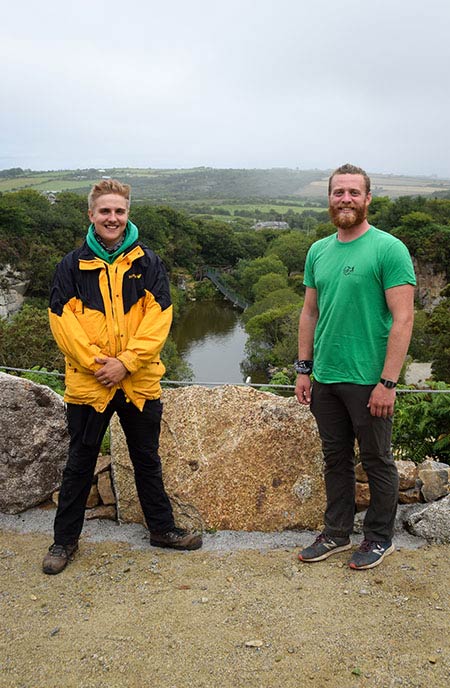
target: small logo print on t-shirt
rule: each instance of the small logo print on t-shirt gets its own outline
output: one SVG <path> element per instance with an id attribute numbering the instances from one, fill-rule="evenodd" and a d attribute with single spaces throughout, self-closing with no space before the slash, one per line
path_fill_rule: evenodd
<path id="1" fill-rule="evenodd" d="M 355 269 L 354 266 L 345 266 L 343 270 L 343 274 L 347 276 L 354 272 Z"/>

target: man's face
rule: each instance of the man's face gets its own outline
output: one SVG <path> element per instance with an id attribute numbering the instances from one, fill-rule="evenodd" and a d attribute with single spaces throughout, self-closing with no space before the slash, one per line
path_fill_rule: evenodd
<path id="1" fill-rule="evenodd" d="M 94 224 L 95 230 L 108 248 L 113 247 L 122 237 L 125 231 L 129 213 L 127 200 L 122 196 L 118 194 L 105 194 L 97 198 L 93 209 L 88 211 L 90 220 Z"/>
<path id="2" fill-rule="evenodd" d="M 336 227 L 344 230 L 349 229 L 361 224 L 367 217 L 368 207 L 371 201 L 371 194 L 366 192 L 365 181 L 363 176 L 358 174 L 343 174 L 333 176 L 331 183 L 331 191 L 329 197 L 329 212 L 333 223 Z"/>

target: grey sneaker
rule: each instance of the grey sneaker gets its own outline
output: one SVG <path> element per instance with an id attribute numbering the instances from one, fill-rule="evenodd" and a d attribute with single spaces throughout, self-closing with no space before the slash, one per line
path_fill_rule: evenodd
<path id="1" fill-rule="evenodd" d="M 336 553 L 347 550 L 351 547 L 350 538 L 340 538 L 336 537 L 332 538 L 324 533 L 321 533 L 311 545 L 301 551 L 298 556 L 299 560 L 306 562 L 315 562 L 323 560 Z"/>
<path id="2" fill-rule="evenodd" d="M 171 548 L 181 550 L 194 550 L 200 548 L 202 545 L 202 535 L 197 533 L 193 533 L 187 530 L 175 526 L 169 530 L 162 533 L 152 531 L 150 537 L 150 544 L 154 546 Z"/>
<path id="3" fill-rule="evenodd" d="M 43 560 L 43 572 L 52 575 L 60 573 L 67 565 L 68 561 L 72 559 L 74 554 L 78 547 L 78 542 L 70 544 L 60 545 L 53 542 Z"/>
<path id="4" fill-rule="evenodd" d="M 380 564 L 385 557 L 394 552 L 395 548 L 391 541 L 379 542 L 381 541 L 371 541 L 364 539 L 359 548 L 353 554 L 349 563 L 350 568 L 357 570 L 363 570 L 372 568 Z"/>

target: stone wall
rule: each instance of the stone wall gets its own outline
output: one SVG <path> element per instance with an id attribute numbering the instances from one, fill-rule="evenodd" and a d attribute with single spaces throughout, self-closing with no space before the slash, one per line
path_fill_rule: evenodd
<path id="1" fill-rule="evenodd" d="M 430 503 L 447 496 L 450 491 L 450 465 L 431 460 L 427 460 L 418 465 L 411 461 L 400 460 L 396 462 L 399 475 L 399 504 L 409 504 Z M 368 508 L 370 501 L 370 490 L 367 476 L 360 462 L 355 466 L 356 484 L 356 507 L 359 512 Z"/>

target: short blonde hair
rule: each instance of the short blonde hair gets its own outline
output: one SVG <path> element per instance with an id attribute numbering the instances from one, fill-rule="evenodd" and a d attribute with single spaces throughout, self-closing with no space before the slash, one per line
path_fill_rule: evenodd
<path id="1" fill-rule="evenodd" d="M 105 179 L 95 184 L 89 193 L 88 198 L 88 206 L 90 210 L 93 210 L 97 200 L 100 196 L 108 194 L 117 194 L 122 196 L 126 199 L 128 208 L 130 207 L 131 188 L 128 184 L 124 184 L 114 179 Z"/>

